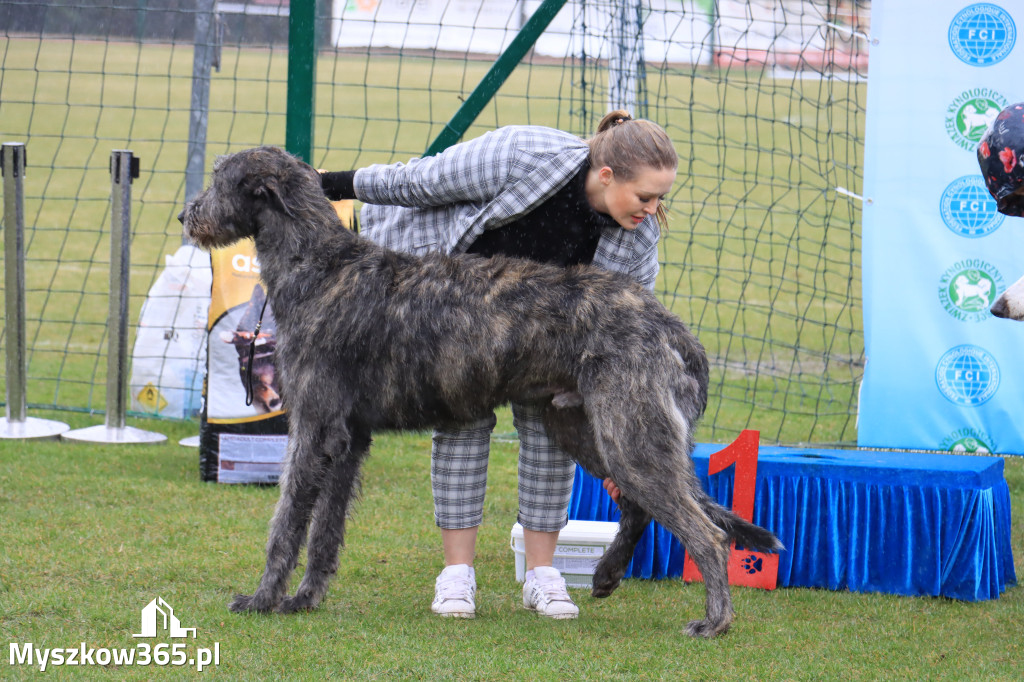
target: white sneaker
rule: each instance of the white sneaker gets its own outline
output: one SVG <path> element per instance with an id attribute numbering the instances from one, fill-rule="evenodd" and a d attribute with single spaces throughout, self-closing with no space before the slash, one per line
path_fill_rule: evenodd
<path id="1" fill-rule="evenodd" d="M 469 618 L 475 618 L 475 606 L 474 597 L 476 589 L 475 574 L 473 567 L 463 564 L 447 566 L 438 576 L 435 583 L 435 597 L 431 606 L 431 610 L 442 617 Z"/>
<path id="2" fill-rule="evenodd" d="M 555 619 L 574 619 L 578 617 L 579 610 L 572 600 L 567 591 L 565 581 L 558 570 L 552 567 L 535 567 L 533 571 L 533 577 L 527 577 L 523 590 L 523 603 L 525 608 L 529 610 L 535 610 L 538 614 Z"/>

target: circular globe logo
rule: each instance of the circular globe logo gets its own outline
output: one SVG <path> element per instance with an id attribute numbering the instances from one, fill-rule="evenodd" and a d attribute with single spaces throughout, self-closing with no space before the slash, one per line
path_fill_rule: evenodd
<path id="1" fill-rule="evenodd" d="M 940 279 L 938 294 L 941 304 L 950 315 L 961 321 L 978 322 L 990 319 L 989 309 L 1003 287 L 1003 277 L 993 265 L 979 259 L 969 259 L 957 263 L 945 271 Z"/>
<path id="2" fill-rule="evenodd" d="M 961 345 L 948 350 L 940 359 L 936 368 L 936 383 L 942 395 L 955 404 L 966 406 L 979 406 L 992 398 L 999 386 L 1000 372 L 998 365 L 992 355 L 980 347 L 969 345 Z"/>
<path id="3" fill-rule="evenodd" d="M 988 66 L 998 63 L 1008 56 L 1015 44 L 1016 34 L 1015 24 L 1009 13 L 997 5 L 986 3 L 979 3 L 968 6 L 957 13 L 950 24 L 948 36 L 950 46 L 953 52 L 961 61 L 974 66 Z"/>
<path id="4" fill-rule="evenodd" d="M 970 238 L 982 237 L 992 233 L 1001 226 L 1004 216 L 997 211 L 996 203 L 986 188 L 980 175 L 962 176 L 954 181 L 943 191 L 940 201 L 940 212 L 943 220 L 949 229 L 958 235 Z"/>

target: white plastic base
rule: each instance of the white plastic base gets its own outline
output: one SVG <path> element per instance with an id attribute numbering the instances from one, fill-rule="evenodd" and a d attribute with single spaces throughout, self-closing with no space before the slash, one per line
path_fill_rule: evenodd
<path id="1" fill-rule="evenodd" d="M 99 425 L 65 432 L 60 435 L 62 439 L 84 442 L 138 444 L 165 442 L 167 438 L 164 434 L 146 431 L 128 426 L 121 428 Z"/>
<path id="2" fill-rule="evenodd" d="M 22 421 L 14 421 L 4 418 L 0 424 L 0 438 L 7 439 L 37 439 L 56 438 L 71 428 L 62 422 L 29 417 Z"/>

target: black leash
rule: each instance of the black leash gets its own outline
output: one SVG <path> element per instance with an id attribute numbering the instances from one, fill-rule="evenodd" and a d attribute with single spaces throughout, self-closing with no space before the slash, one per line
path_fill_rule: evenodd
<path id="1" fill-rule="evenodd" d="M 258 320 L 250 343 L 245 387 L 246 391 L 246 406 L 252 406 L 254 400 L 253 377 L 253 367 L 256 343 L 260 332 L 269 297 L 265 297 L 261 312 Z"/>

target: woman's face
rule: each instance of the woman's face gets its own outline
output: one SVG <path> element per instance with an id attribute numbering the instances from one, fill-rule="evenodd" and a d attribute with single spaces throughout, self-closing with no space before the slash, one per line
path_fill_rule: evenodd
<path id="1" fill-rule="evenodd" d="M 668 169 L 642 168 L 629 180 L 619 180 L 610 167 L 605 166 L 596 171 L 596 192 L 592 195 L 591 204 L 596 211 L 609 215 L 624 229 L 633 230 L 649 215 L 655 214 L 660 203 L 672 188 L 676 175 L 676 169 L 672 168 Z"/>

